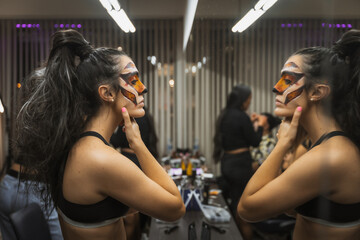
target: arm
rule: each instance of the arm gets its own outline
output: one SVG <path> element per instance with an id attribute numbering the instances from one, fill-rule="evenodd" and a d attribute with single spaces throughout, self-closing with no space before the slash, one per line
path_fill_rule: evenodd
<path id="1" fill-rule="evenodd" d="M 258 124 L 257 131 L 255 131 L 253 124 L 248 116 L 244 113 L 242 113 L 243 115 L 241 119 L 240 119 L 242 123 L 242 127 L 243 135 L 248 143 L 252 146 L 257 147 L 261 141 L 263 130 L 263 121 L 258 120 L 257 126 Z"/>
<path id="2" fill-rule="evenodd" d="M 249 221 L 259 221 L 279 214 L 289 209 L 292 209 L 315 196 L 319 192 L 318 179 L 321 168 L 321 164 L 317 167 L 308 168 L 311 164 L 315 154 L 309 157 L 309 154 L 305 154 L 300 161 L 290 167 L 289 169 L 279 176 L 278 175 L 282 160 L 285 154 L 291 146 L 295 139 L 301 111 L 296 110 L 291 124 L 283 122 L 279 130 L 279 141 L 267 159 L 253 175 L 246 187 L 238 205 L 238 212 L 241 217 Z"/>
<path id="3" fill-rule="evenodd" d="M 173 181 L 147 149 L 141 138 L 138 126 L 135 121 L 131 121 L 126 109 L 123 113 L 125 124 L 125 131 L 130 145 L 136 154 L 141 165 L 142 171 L 132 162 L 112 149 L 107 149 L 108 154 L 104 160 L 99 165 L 100 170 L 96 178 L 98 189 L 102 194 L 110 196 L 116 199 L 130 207 L 153 217 L 168 221 L 173 221 L 183 216 L 185 212 L 185 208 L 179 190 Z"/>

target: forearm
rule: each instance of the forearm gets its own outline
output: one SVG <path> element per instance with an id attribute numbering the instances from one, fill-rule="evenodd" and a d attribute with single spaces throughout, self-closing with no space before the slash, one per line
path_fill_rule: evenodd
<path id="1" fill-rule="evenodd" d="M 142 141 L 140 141 L 135 144 L 132 144 L 132 148 L 134 151 L 136 155 L 141 166 L 142 170 L 147 176 L 166 190 L 170 193 L 175 196 L 180 196 L 179 190 L 178 189 L 173 181 L 163 168 L 152 155 Z"/>
<path id="2" fill-rule="evenodd" d="M 244 197 L 252 195 L 258 191 L 268 183 L 274 179 L 279 175 L 279 170 L 281 166 L 282 161 L 287 151 L 286 145 L 278 143 L 275 147 L 271 153 L 261 166 L 256 171 L 248 183 L 244 191 L 243 195 Z"/>

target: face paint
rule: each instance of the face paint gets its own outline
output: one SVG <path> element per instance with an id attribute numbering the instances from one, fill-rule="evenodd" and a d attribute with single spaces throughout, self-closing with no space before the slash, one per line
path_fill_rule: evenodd
<path id="1" fill-rule="evenodd" d="M 298 81 L 305 75 L 301 73 L 289 72 L 286 71 L 282 73 L 282 77 L 281 78 L 274 87 L 273 90 L 273 92 L 281 94 L 283 94 L 285 90 Z"/>
<path id="2" fill-rule="evenodd" d="M 136 96 L 136 95 L 127 90 L 120 86 L 120 89 L 122 94 L 136 105 L 137 105 Z"/>
<path id="3" fill-rule="evenodd" d="M 282 95 L 289 88 L 298 82 L 304 75 L 303 73 L 299 73 L 294 71 L 298 71 L 301 69 L 293 62 L 289 62 L 287 63 L 286 63 L 282 71 L 281 78 L 276 84 L 273 89 L 273 92 Z M 304 87 L 302 83 L 302 86 L 299 88 L 291 92 L 286 95 L 284 104 L 286 105 L 288 103 L 297 97 L 302 93 Z"/>
<path id="4" fill-rule="evenodd" d="M 145 94 L 147 91 L 146 87 L 143 84 L 140 80 L 138 76 L 138 72 L 134 64 L 135 63 L 129 62 L 125 67 L 122 74 L 120 74 L 121 79 L 122 79 L 127 83 L 124 85 L 128 85 L 130 86 L 140 95 Z M 137 105 L 136 96 L 135 94 L 127 90 L 121 86 L 120 87 L 122 94 L 136 105 Z"/>
<path id="5" fill-rule="evenodd" d="M 289 93 L 290 94 L 287 94 L 285 101 L 284 105 L 285 103 L 285 105 L 297 97 L 300 96 L 304 88 L 304 86 L 303 86 L 298 89 L 294 91 Z"/>

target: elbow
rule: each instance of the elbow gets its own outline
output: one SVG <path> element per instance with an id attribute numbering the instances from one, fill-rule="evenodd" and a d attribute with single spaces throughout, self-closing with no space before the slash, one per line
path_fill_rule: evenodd
<path id="1" fill-rule="evenodd" d="M 185 205 L 184 204 L 182 200 L 180 201 L 179 202 L 175 208 L 174 215 L 174 220 L 172 221 L 175 221 L 181 218 L 185 215 L 186 211 Z"/>
<path id="2" fill-rule="evenodd" d="M 167 216 L 164 217 L 163 220 L 170 222 L 176 221 L 185 215 L 186 211 L 185 205 L 184 204 L 182 200 L 175 204 L 174 205 L 170 211 L 169 210 Z"/>
<path id="3" fill-rule="evenodd" d="M 237 207 L 237 213 L 240 217 L 242 219 L 248 222 L 258 222 L 262 220 L 264 220 L 259 216 L 261 215 L 260 210 L 257 210 L 246 204 L 246 202 L 244 205 L 243 201 L 240 201 Z"/>

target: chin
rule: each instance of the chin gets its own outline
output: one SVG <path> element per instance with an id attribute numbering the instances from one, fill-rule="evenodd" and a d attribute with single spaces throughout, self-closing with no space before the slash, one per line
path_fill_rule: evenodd
<path id="1" fill-rule="evenodd" d="M 145 114 L 145 110 L 142 108 L 138 108 L 140 109 L 134 109 L 136 110 L 129 111 L 129 115 L 134 118 L 139 118 L 144 116 Z"/>
<path id="2" fill-rule="evenodd" d="M 278 108 L 279 107 L 275 108 L 274 113 L 276 116 L 281 117 L 292 117 L 294 113 L 294 110 L 290 109 Z"/>

